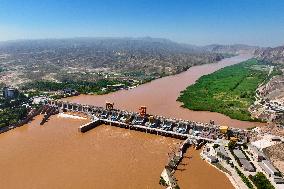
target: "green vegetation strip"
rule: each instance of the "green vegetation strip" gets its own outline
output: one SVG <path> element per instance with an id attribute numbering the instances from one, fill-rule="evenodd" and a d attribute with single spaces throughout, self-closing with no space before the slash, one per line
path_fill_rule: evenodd
<path id="1" fill-rule="evenodd" d="M 249 178 L 253 181 L 254 185 L 258 188 L 256 189 L 275 189 L 275 188 L 266 177 L 263 173 L 259 172 L 254 176 L 251 176 L 250 174 Z"/>
<path id="2" fill-rule="evenodd" d="M 58 83 L 58 82 L 45 81 L 41 80 L 43 81 L 39 81 L 26 84 L 22 89 L 25 90 L 33 89 L 39 91 L 45 91 L 43 92 L 50 91 L 57 91 L 66 89 L 71 88 L 69 89 L 74 89 L 79 92 L 84 94 L 91 93 L 102 94 L 111 92 L 116 91 L 113 89 L 107 89 L 106 91 L 102 91 L 102 88 L 106 88 L 108 85 L 123 84 L 126 86 L 130 86 L 130 82 L 122 82 L 115 80 L 100 80 L 96 82 L 76 81 L 70 81 L 62 82 Z"/>
<path id="3" fill-rule="evenodd" d="M 236 167 L 235 166 L 236 171 L 241 178 L 243 182 L 247 185 L 248 188 L 253 188 L 253 186 L 249 179 Z"/>
<path id="4" fill-rule="evenodd" d="M 267 78 L 268 72 L 267 66 L 260 62 L 254 59 L 252 59 L 236 65 L 226 67 L 211 74 L 203 76 L 193 85 L 189 86 L 186 90 L 182 91 L 181 95 L 177 100 L 183 102 L 183 106 L 192 110 L 201 111 L 207 111 L 218 112 L 226 115 L 234 119 L 242 120 L 247 121 L 259 121 L 253 119 L 250 114 L 248 110 L 249 106 L 252 105 L 255 99 L 255 92 L 259 84 L 260 84 Z"/>

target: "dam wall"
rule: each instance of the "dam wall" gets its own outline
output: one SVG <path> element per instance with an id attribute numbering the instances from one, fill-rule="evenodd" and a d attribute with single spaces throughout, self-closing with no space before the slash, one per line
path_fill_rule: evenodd
<path id="1" fill-rule="evenodd" d="M 95 120 L 93 120 L 93 121 L 83 125 L 78 128 L 78 131 L 84 133 L 102 124 L 101 120 L 97 119 Z"/>
<path id="2" fill-rule="evenodd" d="M 231 138 L 229 137 L 234 137 L 238 139 L 238 142 L 243 143 L 247 141 L 250 137 L 250 131 L 241 129 L 233 128 L 227 129 L 225 133 L 220 129 L 220 125 L 216 125 L 212 122 L 213 123 L 204 123 L 186 120 L 177 119 L 173 118 L 166 118 L 162 116 L 145 114 L 146 115 L 142 115 L 141 113 L 125 111 L 126 110 L 113 109 L 113 106 L 111 109 L 89 105 L 85 105 L 76 103 L 73 103 L 56 100 L 51 100 L 46 103 L 48 104 L 57 107 L 59 111 L 68 112 L 66 111 L 77 112 L 81 112 L 87 114 L 91 116 L 95 119 L 99 119 L 101 120 L 100 124 L 105 124 L 109 125 L 123 128 L 133 130 L 175 138 L 180 139 L 186 139 L 190 136 L 192 138 L 205 140 L 210 142 L 214 142 L 218 139 L 225 140 Z"/>

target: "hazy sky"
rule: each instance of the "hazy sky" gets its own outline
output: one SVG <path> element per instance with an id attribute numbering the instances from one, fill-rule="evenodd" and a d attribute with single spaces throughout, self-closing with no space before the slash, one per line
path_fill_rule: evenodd
<path id="1" fill-rule="evenodd" d="M 169 38 L 175 41 L 200 45 L 215 43 L 228 44 L 241 43 L 265 46 L 284 45 L 284 0 L 0 0 L 0 40 L 43 38 L 82 37 L 141 37 L 145 36 Z"/>

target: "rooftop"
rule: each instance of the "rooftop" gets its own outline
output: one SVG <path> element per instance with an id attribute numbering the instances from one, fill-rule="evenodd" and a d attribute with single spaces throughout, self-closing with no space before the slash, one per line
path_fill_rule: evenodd
<path id="1" fill-rule="evenodd" d="M 237 149 L 234 149 L 233 151 L 236 156 L 240 159 L 246 159 L 246 157 L 241 150 Z"/>

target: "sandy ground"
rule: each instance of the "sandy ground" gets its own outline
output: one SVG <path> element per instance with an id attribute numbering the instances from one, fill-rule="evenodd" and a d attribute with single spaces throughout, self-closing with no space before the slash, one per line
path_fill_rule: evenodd
<path id="1" fill-rule="evenodd" d="M 277 144 L 273 146 L 267 147 L 269 148 L 264 149 L 265 154 L 269 157 L 272 162 L 279 170 L 280 171 L 283 173 L 284 173 L 284 143 L 279 143 L 281 144 Z"/>
<path id="2" fill-rule="evenodd" d="M 262 138 L 262 139 L 254 141 L 255 142 L 250 142 L 259 149 L 263 149 L 277 144 L 279 142 L 273 141 L 271 141 L 271 138 L 275 137 L 275 135 L 264 135 Z"/>

